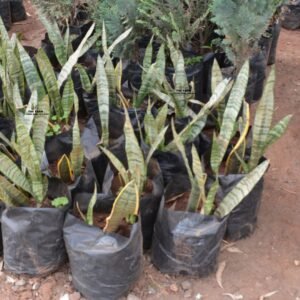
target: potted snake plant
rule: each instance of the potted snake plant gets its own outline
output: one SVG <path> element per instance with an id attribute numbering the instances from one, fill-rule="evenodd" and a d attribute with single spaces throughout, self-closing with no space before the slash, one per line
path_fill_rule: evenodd
<path id="1" fill-rule="evenodd" d="M 43 159 L 44 147 L 48 116 L 50 112 L 49 100 L 46 95 L 35 104 L 37 108 L 33 114 L 31 107 L 34 103 L 29 103 L 25 112 L 17 111 L 15 115 L 16 127 L 16 137 L 5 141 L 13 152 L 0 152 L 0 186 L 1 200 L 7 205 L 2 215 L 2 228 L 4 259 L 4 269 L 17 274 L 24 273 L 32 275 L 43 275 L 57 270 L 66 259 L 62 230 L 66 209 L 69 203 L 68 190 L 60 181 L 52 182 L 41 170 Z"/>

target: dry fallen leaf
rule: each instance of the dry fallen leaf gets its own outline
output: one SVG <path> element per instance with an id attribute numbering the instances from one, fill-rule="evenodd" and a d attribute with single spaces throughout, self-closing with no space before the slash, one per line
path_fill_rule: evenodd
<path id="1" fill-rule="evenodd" d="M 244 295 L 238 294 L 225 293 L 222 295 L 230 297 L 232 300 L 240 300 L 244 299 L 243 296 Z"/>
<path id="2" fill-rule="evenodd" d="M 244 252 L 239 249 L 240 248 L 234 247 L 228 247 L 226 250 L 231 253 L 236 253 L 243 254 Z"/>
<path id="3" fill-rule="evenodd" d="M 277 292 L 278 294 L 278 291 L 274 291 L 269 293 L 268 293 L 261 296 L 260 296 L 259 300 L 263 300 L 272 296 L 276 294 Z"/>
<path id="4" fill-rule="evenodd" d="M 222 252 L 228 248 L 232 247 L 237 243 L 230 243 L 226 242 L 224 246 L 221 247 L 221 252 Z"/>
<path id="5" fill-rule="evenodd" d="M 223 289 L 222 278 L 222 276 L 226 266 L 226 261 L 222 261 L 219 265 L 216 275 L 216 279 L 219 286 Z"/>

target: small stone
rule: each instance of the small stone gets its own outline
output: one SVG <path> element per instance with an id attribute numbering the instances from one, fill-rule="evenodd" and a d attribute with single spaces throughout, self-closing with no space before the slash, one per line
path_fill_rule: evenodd
<path id="1" fill-rule="evenodd" d="M 68 281 L 71 282 L 72 282 L 72 275 L 70 273 L 68 276 Z"/>
<path id="2" fill-rule="evenodd" d="M 199 293 L 197 293 L 195 297 L 196 300 L 201 300 L 203 296 Z"/>
<path id="3" fill-rule="evenodd" d="M 23 279 L 21 279 L 15 282 L 15 286 L 22 286 L 26 285 L 26 281 Z"/>
<path id="4" fill-rule="evenodd" d="M 38 290 L 40 286 L 40 283 L 39 282 L 35 282 L 32 286 L 32 290 Z"/>
<path id="5" fill-rule="evenodd" d="M 61 299 L 59 300 L 69 300 L 70 298 L 69 299 L 69 294 L 65 294 L 59 298 Z"/>
<path id="6" fill-rule="evenodd" d="M 188 290 L 184 292 L 184 298 L 191 298 L 192 296 L 192 291 L 190 290 Z"/>
<path id="7" fill-rule="evenodd" d="M 127 300 L 142 300 L 140 298 L 135 295 L 131 293 L 127 296 Z"/>
<path id="8" fill-rule="evenodd" d="M 9 276 L 6 276 L 6 282 L 12 284 L 16 282 L 17 281 L 13 278 Z"/>
<path id="9" fill-rule="evenodd" d="M 300 261 L 298 260 L 294 260 L 295 267 L 296 266 L 300 266 Z"/>
<path id="10" fill-rule="evenodd" d="M 69 298 L 71 300 L 80 300 L 81 298 L 81 296 L 79 292 L 75 292 L 71 294 L 70 293 Z"/>
<path id="11" fill-rule="evenodd" d="M 272 276 L 267 276 L 265 279 L 268 281 L 272 280 Z"/>
<path id="12" fill-rule="evenodd" d="M 190 290 L 192 287 L 192 285 L 190 281 L 183 281 L 181 284 L 182 289 L 185 291 Z"/>
<path id="13" fill-rule="evenodd" d="M 170 286 L 170 290 L 176 293 L 178 292 L 178 286 L 175 284 L 171 284 Z"/>
<path id="14" fill-rule="evenodd" d="M 156 291 L 153 287 L 149 286 L 148 289 L 148 294 L 151 295 L 155 294 L 156 292 Z"/>

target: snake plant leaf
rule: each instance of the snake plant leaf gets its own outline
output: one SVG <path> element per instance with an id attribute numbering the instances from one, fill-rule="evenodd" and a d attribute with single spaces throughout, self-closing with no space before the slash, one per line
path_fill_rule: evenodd
<path id="1" fill-rule="evenodd" d="M 21 188 L 25 191 L 29 193 L 31 193 L 32 192 L 30 184 L 25 175 L 19 168 L 11 159 L 1 152 L 0 153 L 0 172 L 16 185 Z"/>
<path id="2" fill-rule="evenodd" d="M 245 101 L 244 100 L 243 109 L 243 114 L 242 123 L 243 123 L 240 129 L 240 136 L 237 142 L 234 146 L 227 159 L 225 165 L 225 174 L 228 174 L 228 171 L 234 172 L 230 167 L 231 162 L 232 158 L 235 158 L 234 153 L 240 149 L 240 147 L 246 144 L 246 140 L 247 136 L 250 126 L 250 109 L 249 104 Z"/>
<path id="3" fill-rule="evenodd" d="M 23 121 L 26 128 L 29 134 L 31 131 L 31 130 L 34 118 L 36 113 L 38 102 L 38 95 L 36 90 L 35 89 L 32 93 L 26 108 L 25 113 L 23 117 Z"/>
<path id="4" fill-rule="evenodd" d="M 101 141 L 104 146 L 108 146 L 109 142 L 109 87 L 108 81 L 104 67 L 104 63 L 100 56 L 98 56 L 97 63 L 96 78 L 97 94 L 97 98 L 100 118 L 101 126 L 101 132 L 102 134 Z"/>
<path id="5" fill-rule="evenodd" d="M 84 162 L 84 157 L 83 148 L 81 144 L 80 131 L 78 120 L 78 112 L 79 106 L 77 94 L 74 91 L 74 100 L 75 116 L 72 133 L 72 144 L 73 144 L 71 153 L 70 154 L 70 158 L 72 166 L 72 168 L 75 178 L 79 177 L 81 175 L 83 160 Z"/>
<path id="6" fill-rule="evenodd" d="M 230 214 L 233 209 L 249 194 L 265 173 L 269 165 L 269 161 L 267 160 L 260 164 L 254 169 L 250 173 L 246 174 L 244 178 L 239 181 L 236 185 L 224 198 L 214 213 L 216 217 L 222 218 Z"/>
<path id="7" fill-rule="evenodd" d="M 172 97 L 169 95 L 165 93 L 164 93 L 157 89 L 153 89 L 152 92 L 152 94 L 159 98 L 159 99 L 163 101 L 169 106 L 172 108 L 175 108 L 174 102 Z"/>
<path id="8" fill-rule="evenodd" d="M 165 69 L 166 61 L 165 52 L 165 48 L 164 44 L 162 44 L 159 49 L 158 53 L 157 54 L 155 65 L 156 69 L 157 69 L 156 74 L 157 79 L 158 83 L 159 84 L 161 85 L 165 79 Z"/>
<path id="9" fill-rule="evenodd" d="M 89 203 L 87 211 L 86 219 L 86 223 L 91 226 L 93 225 L 93 215 L 94 207 L 96 203 L 97 199 L 97 187 L 96 182 L 94 186 L 94 191 Z"/>
<path id="10" fill-rule="evenodd" d="M 95 26 L 95 23 L 93 23 L 86 34 L 82 40 L 80 44 L 76 50 L 69 58 L 65 64 L 64 64 L 60 73 L 57 80 L 59 88 L 60 88 L 66 79 L 67 79 L 71 72 L 74 66 L 76 65 L 81 53 L 81 51 L 84 45 L 87 41 L 88 39 L 91 35 L 94 30 Z"/>
<path id="11" fill-rule="evenodd" d="M 157 83 L 156 72 L 157 70 L 155 64 L 152 64 L 149 68 L 149 69 L 145 76 L 144 80 L 143 80 L 137 96 L 134 102 L 134 106 L 137 108 L 139 108 L 143 102 L 144 100 L 151 92 L 155 87 Z"/>
<path id="12" fill-rule="evenodd" d="M 267 139 L 264 146 L 264 149 L 266 149 L 274 143 L 285 133 L 290 122 L 292 117 L 292 115 L 287 115 L 281 120 L 269 131 Z"/>
<path id="13" fill-rule="evenodd" d="M 120 60 L 117 64 L 115 68 L 116 87 L 117 90 L 121 95 L 122 91 L 122 79 L 123 67 L 122 60 Z"/>
<path id="14" fill-rule="evenodd" d="M 50 40 L 53 44 L 56 57 L 61 66 L 62 66 L 67 62 L 68 54 L 67 56 L 67 51 L 68 47 L 65 46 L 65 42 L 60 32 L 60 30 L 56 22 L 51 22 L 42 14 L 40 14 L 39 17 L 41 21 L 46 29 Z"/>
<path id="15" fill-rule="evenodd" d="M 254 122 L 252 129 L 253 133 L 252 138 L 252 146 L 250 159 L 249 164 L 250 169 L 255 168 L 264 152 L 264 147 L 268 137 L 269 132 L 271 128 L 272 121 L 274 109 L 274 96 L 275 74 L 275 69 L 276 68 L 272 67 L 265 86 L 262 97 L 259 102 L 256 112 Z"/>
<path id="16" fill-rule="evenodd" d="M 21 156 L 22 165 L 26 168 L 29 174 L 31 185 L 32 194 L 37 202 L 40 203 L 44 200 L 45 192 L 44 190 L 42 174 L 40 168 L 40 162 L 38 154 L 23 122 L 22 118 L 18 112 L 15 116 L 16 125 L 17 141 L 18 145 L 21 145 L 19 149 Z"/>
<path id="17" fill-rule="evenodd" d="M 219 168 L 226 152 L 232 136 L 235 127 L 235 123 L 241 108 L 246 90 L 248 82 L 249 74 L 249 62 L 247 61 L 243 66 L 240 72 L 237 77 L 236 81 L 234 84 L 227 103 L 225 111 L 224 110 L 223 121 L 221 127 L 220 132 L 217 138 L 218 147 L 219 151 L 219 155 L 216 158 L 216 164 L 215 168 Z"/>
<path id="18" fill-rule="evenodd" d="M 160 108 L 155 120 L 157 129 L 158 133 L 159 132 L 164 128 L 166 123 L 168 112 L 168 105 L 166 104 Z"/>
<path id="19" fill-rule="evenodd" d="M 32 128 L 32 139 L 39 161 L 41 161 L 43 153 L 44 153 L 46 136 L 48 126 L 48 122 L 50 114 L 50 102 L 48 96 L 49 95 L 47 95 L 42 98 L 42 100 L 38 101 L 37 106 L 38 114 L 35 115 Z"/>
<path id="20" fill-rule="evenodd" d="M 152 63 L 153 53 L 153 45 L 152 47 L 153 40 L 153 36 L 152 36 L 150 41 L 146 48 L 144 57 L 143 62 L 142 79 L 143 82 L 145 79 L 145 77 Z"/>
<path id="21" fill-rule="evenodd" d="M 2 17 L 0 17 L 0 28 L 1 42 L 8 43 L 9 41 L 9 36 L 5 26 L 3 22 Z"/>
<path id="22" fill-rule="evenodd" d="M 207 215 L 211 215 L 212 212 L 214 208 L 214 205 L 217 192 L 219 188 L 219 182 L 217 178 L 210 188 L 203 206 L 203 211 L 200 211 L 204 214 Z"/>
<path id="23" fill-rule="evenodd" d="M 18 51 L 19 51 L 20 59 L 27 83 L 31 91 L 37 90 L 38 94 L 38 99 L 39 99 L 43 98 L 45 94 L 45 90 L 43 84 L 35 66 L 32 60 L 29 55 L 19 41 L 17 41 Z"/>
<path id="24" fill-rule="evenodd" d="M 63 118 L 67 120 L 67 122 L 72 111 L 74 104 L 74 86 L 73 81 L 71 76 L 69 76 L 64 86 L 63 92 L 61 100 L 61 104 L 63 112 Z"/>
<path id="25" fill-rule="evenodd" d="M 146 179 L 147 170 L 145 162 L 143 153 L 137 139 L 133 128 L 131 122 L 127 109 L 124 106 L 125 118 L 124 130 L 125 140 L 125 148 L 128 164 L 128 168 L 132 178 L 134 178 L 136 183 L 140 182 L 140 185 L 138 185 L 140 195 L 142 193 Z"/>
<path id="26" fill-rule="evenodd" d="M 18 110 L 24 108 L 24 106 L 23 101 L 21 96 L 20 91 L 18 84 L 19 83 L 15 83 L 13 87 L 13 92 L 14 104 L 14 108 L 16 108 Z"/>
<path id="27" fill-rule="evenodd" d="M 192 183 L 191 181 L 192 186 L 192 190 L 189 199 L 187 207 L 187 211 L 194 212 L 195 212 L 199 209 L 200 205 L 205 203 L 206 202 L 205 189 L 205 184 L 207 176 L 204 172 L 200 158 L 194 145 L 192 147 L 192 169 L 193 167 L 194 179 Z"/>
<path id="28" fill-rule="evenodd" d="M 176 66 L 178 62 L 179 57 L 179 53 L 180 53 L 176 48 L 172 40 L 168 35 L 167 37 L 167 41 L 168 47 L 170 51 L 170 56 L 174 67 L 175 66 Z"/>
<path id="29" fill-rule="evenodd" d="M 205 104 L 197 115 L 193 119 L 179 134 L 180 138 L 183 143 L 189 142 L 193 142 L 196 137 L 200 134 L 206 123 L 207 118 L 211 110 L 222 101 L 229 91 L 232 85 L 228 79 L 224 79 L 218 86 L 211 97 L 209 101 Z M 177 148 L 173 140 L 166 147 L 166 151 L 173 151 Z"/>
<path id="30" fill-rule="evenodd" d="M 122 221 L 131 215 L 137 215 L 139 208 L 139 195 L 138 188 L 133 179 L 120 191 L 117 197 L 114 202 L 112 210 L 110 216 L 106 220 L 106 224 L 103 230 L 105 232 L 115 232 L 118 228 Z"/>
<path id="31" fill-rule="evenodd" d="M 156 125 L 156 122 L 151 110 L 153 108 L 149 100 L 147 110 L 144 119 L 144 124 L 146 139 L 145 137 L 147 145 L 152 145 L 154 142 L 156 138 L 158 133 Z"/>
<path id="32" fill-rule="evenodd" d="M 26 196 L 10 182 L 4 177 L 0 175 L 0 200 L 2 201 L 8 206 L 23 205 L 28 203 L 30 199 Z"/>
<path id="33" fill-rule="evenodd" d="M 116 105 L 117 98 L 116 96 L 117 80 L 114 67 L 112 60 L 110 56 L 108 56 L 106 60 L 105 69 L 107 79 L 108 83 L 109 91 L 109 103 L 114 106 Z"/>
<path id="34" fill-rule="evenodd" d="M 213 134 L 212 145 L 210 161 L 211 168 L 215 174 L 218 174 L 219 170 L 219 159 L 220 151 L 218 142 L 216 133 L 214 132 Z"/>
<path id="35" fill-rule="evenodd" d="M 174 119 L 172 119 L 171 124 L 172 132 L 173 134 L 174 142 L 182 157 L 185 164 L 185 166 L 187 170 L 190 181 L 191 185 L 192 184 L 194 180 L 194 176 L 192 172 L 191 168 L 189 164 L 185 149 L 184 145 L 180 139 L 179 135 L 177 133 L 175 128 Z"/>
<path id="36" fill-rule="evenodd" d="M 35 56 L 41 73 L 44 81 L 49 98 L 54 108 L 56 114 L 59 118 L 60 120 L 63 116 L 63 111 L 61 103 L 61 98 L 59 88 L 57 82 L 56 76 L 50 61 L 47 55 L 43 49 L 44 48 L 40 48 Z"/>
<path id="37" fill-rule="evenodd" d="M 64 183 L 69 183 L 74 181 L 74 175 L 73 170 L 71 165 L 71 161 L 69 160 L 68 156 L 64 154 L 59 160 L 57 164 L 57 168 L 58 176 Z"/>
<path id="38" fill-rule="evenodd" d="M 92 84 L 89 76 L 87 72 L 83 66 L 79 64 L 76 64 L 76 67 L 79 73 L 81 81 L 82 86 L 85 91 L 89 93 L 92 92 Z"/>
<path id="39" fill-rule="evenodd" d="M 115 47 L 121 42 L 127 38 L 133 29 L 132 27 L 128 29 L 115 39 L 112 44 L 108 47 L 108 54 L 111 54 Z"/>
<path id="40" fill-rule="evenodd" d="M 92 36 L 88 39 L 81 49 L 79 57 L 83 56 L 98 40 L 101 35 L 101 33 L 99 32 L 94 32 Z"/>
<path id="41" fill-rule="evenodd" d="M 100 148 L 102 151 L 108 158 L 112 164 L 116 169 L 122 178 L 125 184 L 126 184 L 129 182 L 129 178 L 128 173 L 122 162 L 110 151 L 107 149 L 101 146 L 100 147 Z"/>
<path id="42" fill-rule="evenodd" d="M 68 24 L 66 27 L 66 30 L 63 36 L 64 45 L 64 49 L 67 49 L 65 50 L 68 58 L 68 55 L 69 57 L 70 48 L 72 48 L 72 46 L 70 36 L 70 28 Z"/>
<path id="43" fill-rule="evenodd" d="M 159 147 L 163 141 L 165 137 L 166 131 L 167 133 L 168 126 L 167 126 L 162 130 L 160 131 L 156 137 L 151 145 L 151 146 L 146 159 L 146 165 L 148 165 L 153 154 Z"/>

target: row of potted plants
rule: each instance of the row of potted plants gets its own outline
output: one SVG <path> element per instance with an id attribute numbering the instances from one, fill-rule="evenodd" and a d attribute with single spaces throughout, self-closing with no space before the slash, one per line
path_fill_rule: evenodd
<path id="1" fill-rule="evenodd" d="M 225 235 L 235 240 L 248 236 L 254 231 L 263 185 L 263 176 L 269 165 L 263 154 L 285 131 L 292 116 L 288 116 L 272 127 L 275 71 L 271 70 L 251 128 L 249 106 L 244 99 L 249 79 L 249 63 L 245 62 L 236 78 L 224 78 L 216 60 L 212 67 L 211 85 L 212 95 L 206 104 L 195 98 L 196 83 L 188 80 L 183 55 L 170 40 L 155 52 L 152 39 L 145 50 L 140 87 L 127 92 L 122 82 L 122 61 L 113 59 L 111 55 L 115 47 L 126 39 L 132 29 L 127 30 L 109 44 L 104 25 L 101 34 L 102 52 L 97 54 L 97 61 L 88 51 L 99 38 L 92 25 L 78 44 L 74 44 L 69 29 L 62 35 L 56 24 L 43 19 L 53 51 L 51 58 L 42 47 L 32 59 L 15 36 L 9 37 L 3 24 L 0 24 L 1 42 L 1 62 L 0 73 L 2 84 L 1 112 L 9 130 L 1 131 L 0 174 L 0 198 L 5 205 L 1 220 L 3 243 L 4 268 L 10 272 L 40 275 L 55 271 L 69 257 L 74 287 L 89 299 L 117 299 L 129 290 L 142 272 L 142 250 L 152 248 L 152 261 L 163 273 L 205 276 L 215 270 L 221 241 Z M 175 74 L 169 78 L 166 74 L 166 49 L 168 49 Z M 53 67 L 53 56 L 57 60 Z"/>

